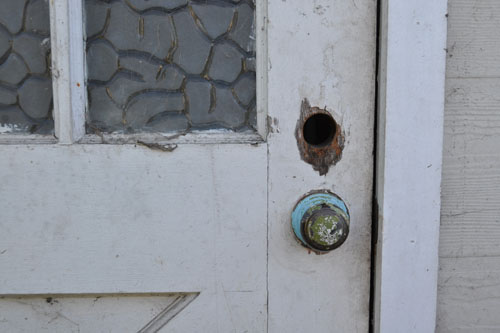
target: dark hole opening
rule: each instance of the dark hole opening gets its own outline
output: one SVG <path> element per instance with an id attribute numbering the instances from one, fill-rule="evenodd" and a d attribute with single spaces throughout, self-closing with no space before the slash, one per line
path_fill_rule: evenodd
<path id="1" fill-rule="evenodd" d="M 316 146 L 325 146 L 331 143 L 336 133 L 336 124 L 334 120 L 330 115 L 326 114 L 316 114 L 309 117 L 305 123 L 303 127 L 303 135 L 306 142 L 311 145 Z"/>

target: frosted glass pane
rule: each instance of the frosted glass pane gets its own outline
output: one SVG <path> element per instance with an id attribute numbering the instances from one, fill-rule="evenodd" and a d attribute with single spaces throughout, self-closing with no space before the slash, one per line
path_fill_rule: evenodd
<path id="1" fill-rule="evenodd" d="M 2 0 L 0 8 L 0 133 L 28 133 L 47 134 L 53 132 L 52 107 L 52 86 L 50 70 L 50 34 L 49 5 L 48 0 Z"/>
<path id="2" fill-rule="evenodd" d="M 207 129 L 229 129 L 236 132 L 255 128 L 255 29 L 254 25 L 255 3 L 249 0 L 205 0 L 201 1 L 175 0 L 85 0 L 86 11 L 87 59 L 89 108 L 87 116 L 87 132 L 184 132 Z"/>

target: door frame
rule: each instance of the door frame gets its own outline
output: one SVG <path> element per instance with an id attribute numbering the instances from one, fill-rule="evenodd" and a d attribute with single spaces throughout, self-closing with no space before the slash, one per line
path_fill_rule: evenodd
<path id="1" fill-rule="evenodd" d="M 374 276 L 372 288 L 372 323 L 374 332 L 431 332 L 435 330 L 436 317 L 441 185 L 447 23 L 447 0 L 379 0 L 379 43 L 377 152 L 374 211 Z"/>

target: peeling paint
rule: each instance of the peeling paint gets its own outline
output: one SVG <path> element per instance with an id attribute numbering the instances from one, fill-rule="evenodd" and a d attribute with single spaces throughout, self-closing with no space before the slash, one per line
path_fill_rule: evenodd
<path id="1" fill-rule="evenodd" d="M 320 175 L 324 175 L 328 173 L 330 166 L 334 165 L 341 159 L 344 146 L 344 135 L 340 126 L 333 118 L 330 112 L 326 111 L 326 107 L 322 109 L 318 107 L 311 107 L 308 100 L 304 99 L 302 102 L 300 113 L 300 117 L 297 123 L 295 135 L 297 140 L 297 143 L 301 158 L 306 162 L 312 165 L 314 170 L 319 172 Z M 313 145 L 307 142 L 304 136 L 304 125 L 311 116 L 319 114 L 327 115 L 332 118 L 335 124 L 335 132 L 327 144 L 317 145 Z"/>
<path id="2" fill-rule="evenodd" d="M 176 144 L 170 145 L 163 145 L 155 143 L 148 143 L 141 141 L 137 141 L 137 144 L 149 148 L 149 149 L 164 152 L 170 152 L 174 151 L 177 147 L 177 145 Z"/>
<path id="3" fill-rule="evenodd" d="M 0 127 L 0 134 L 17 132 L 22 130 L 23 128 L 15 124 L 1 124 Z"/>
<path id="4" fill-rule="evenodd" d="M 269 133 L 280 133 L 279 124 L 279 122 L 277 118 L 272 118 L 269 116 L 267 116 L 266 120 L 266 124 L 268 132 Z"/>

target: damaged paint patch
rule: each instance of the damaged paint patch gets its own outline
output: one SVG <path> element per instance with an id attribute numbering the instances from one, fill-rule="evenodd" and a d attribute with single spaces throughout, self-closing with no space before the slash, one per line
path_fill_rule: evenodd
<path id="1" fill-rule="evenodd" d="M 268 133 L 280 133 L 279 126 L 279 122 L 277 118 L 272 118 L 269 116 L 267 116 L 266 121 L 266 122 Z"/>
<path id="2" fill-rule="evenodd" d="M 341 127 L 333 118 L 326 108 L 322 109 L 318 107 L 311 107 L 308 100 L 304 99 L 301 106 L 300 117 L 297 123 L 295 135 L 297 140 L 298 147 L 302 160 L 312 165 L 314 170 L 318 171 L 320 175 L 324 175 L 328 173 L 330 166 L 334 165 L 341 159 L 344 146 L 344 138 Z"/>
<path id="3" fill-rule="evenodd" d="M 177 147 L 177 145 L 176 144 L 170 145 L 161 145 L 157 143 L 149 143 L 142 141 L 138 140 L 136 143 L 139 145 L 146 147 L 152 150 L 163 152 L 170 152 L 174 151 Z"/>

